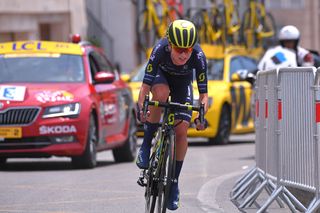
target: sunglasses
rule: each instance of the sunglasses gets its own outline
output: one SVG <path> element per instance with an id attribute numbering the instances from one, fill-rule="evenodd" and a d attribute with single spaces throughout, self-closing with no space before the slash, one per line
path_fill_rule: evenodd
<path id="1" fill-rule="evenodd" d="M 173 51 L 175 51 L 180 54 L 185 53 L 191 53 L 193 49 L 192 47 L 186 48 L 182 48 L 174 46 L 171 47 L 175 50 Z"/>

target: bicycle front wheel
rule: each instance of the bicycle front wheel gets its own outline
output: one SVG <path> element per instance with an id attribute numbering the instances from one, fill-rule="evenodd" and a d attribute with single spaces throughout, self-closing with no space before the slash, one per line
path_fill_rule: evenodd
<path id="1" fill-rule="evenodd" d="M 252 24 L 251 18 L 252 14 L 250 9 L 247 9 L 244 13 L 243 15 L 241 27 L 241 40 L 247 48 L 254 48 L 256 45 L 256 38 L 257 40 L 255 33 L 255 26 L 253 22 Z"/>
<path id="2" fill-rule="evenodd" d="M 155 162 L 155 153 L 153 153 L 150 159 L 150 162 L 152 162 L 147 171 L 147 185 L 145 191 L 145 198 L 146 202 L 145 207 L 145 213 L 153 213 L 155 208 L 156 200 L 158 192 L 158 185 L 155 176 L 156 167 L 155 167 L 153 162 Z"/>
<path id="3" fill-rule="evenodd" d="M 263 47 L 266 49 L 270 46 L 274 45 L 274 44 L 276 40 L 276 28 L 275 21 L 272 15 L 273 14 L 271 14 L 267 12 L 265 17 L 261 20 L 262 27 L 262 31 L 258 33 L 258 38 L 262 43 Z"/>
<path id="4" fill-rule="evenodd" d="M 175 168 L 176 154 L 175 139 L 175 135 L 176 134 L 172 133 L 165 139 L 166 148 L 165 148 L 162 161 L 160 165 L 160 175 L 158 185 L 157 211 L 159 213 L 165 213 L 170 192 L 171 184 L 174 180 Z"/>

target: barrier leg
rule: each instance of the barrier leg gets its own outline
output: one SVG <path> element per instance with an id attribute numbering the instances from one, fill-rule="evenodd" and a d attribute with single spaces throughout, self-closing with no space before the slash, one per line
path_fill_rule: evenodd
<path id="1" fill-rule="evenodd" d="M 250 196 L 246 198 L 246 200 L 238 207 L 241 208 L 245 208 L 248 203 L 251 203 L 255 201 L 256 199 L 260 194 L 265 187 L 268 181 L 269 180 L 265 180 Z"/>
<path id="2" fill-rule="evenodd" d="M 265 211 L 268 207 L 281 192 L 282 190 L 281 188 L 283 187 L 278 188 L 276 191 L 275 190 L 269 198 L 257 212 L 258 213 L 260 213 L 265 212 Z"/>
<path id="3" fill-rule="evenodd" d="M 265 180 L 257 190 L 247 198 L 241 206 L 238 207 L 240 208 L 244 208 L 247 206 L 251 206 L 254 204 L 252 203 L 257 203 L 256 200 L 264 188 L 267 193 L 268 193 L 269 197 L 271 196 L 273 191 L 274 191 L 276 187 L 275 186 L 270 179 L 266 180 Z M 276 197 L 276 201 L 280 207 L 280 208 L 284 208 L 284 205 L 282 201 L 279 197 Z M 260 206 L 257 207 L 260 208 Z"/>
<path id="4" fill-rule="evenodd" d="M 266 188 L 266 190 L 270 197 L 272 194 L 272 193 L 276 188 L 276 187 L 273 182 L 269 179 L 268 184 Z M 281 199 L 277 197 L 276 200 L 278 204 L 280 207 L 280 208 L 284 208 L 284 205 Z"/>
<path id="5" fill-rule="evenodd" d="M 305 206 L 293 195 L 292 194 L 287 188 L 283 187 L 284 192 L 295 205 L 296 208 L 301 211 L 304 212 L 307 210 Z"/>
<path id="6" fill-rule="evenodd" d="M 236 183 L 230 194 L 231 194 L 231 196 L 235 194 L 247 180 L 251 178 L 257 171 L 257 168 L 254 168 L 252 169 L 236 181 Z"/>
<path id="7" fill-rule="evenodd" d="M 235 200 L 249 187 L 259 178 L 260 178 L 258 174 L 255 174 L 252 178 L 241 187 L 238 192 L 234 194 L 231 198 L 231 200 Z"/>
<path id="8" fill-rule="evenodd" d="M 320 205 L 320 200 L 318 200 L 314 199 L 310 204 L 306 212 L 307 213 L 313 213 L 317 211 L 319 209 Z"/>

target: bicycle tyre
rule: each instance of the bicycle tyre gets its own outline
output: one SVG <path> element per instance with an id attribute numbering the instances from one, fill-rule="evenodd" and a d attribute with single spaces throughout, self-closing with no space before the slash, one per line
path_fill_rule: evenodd
<path id="1" fill-rule="evenodd" d="M 277 34 L 275 20 L 271 13 L 267 12 L 266 15 L 263 25 L 263 28 L 266 29 L 268 30 L 266 31 L 272 31 L 274 32 L 273 36 L 265 38 L 261 41 L 263 41 L 262 44 L 263 48 L 266 49 L 271 46 L 273 46 L 276 42 Z"/>
<path id="2" fill-rule="evenodd" d="M 230 44 L 235 45 L 239 44 L 240 40 L 240 33 L 241 23 L 239 11 L 237 7 L 235 7 L 233 13 L 231 14 L 230 21 L 229 25 L 232 24 L 230 25 L 232 26 L 228 26 L 226 16 L 229 15 L 226 11 L 226 7 L 223 3 L 220 7 L 220 11 L 222 11 L 223 17 L 222 27 L 223 29 L 223 34 L 222 38 L 224 45 L 228 45 Z M 229 33 L 230 28 L 234 28 L 235 26 L 239 26 L 239 27 L 236 31 Z M 236 23 L 234 25 L 234 19 L 236 19 Z"/>
<path id="3" fill-rule="evenodd" d="M 174 179 L 175 168 L 176 154 L 175 139 L 175 135 L 176 134 L 172 133 L 165 139 L 166 146 L 161 164 L 160 180 L 158 184 L 158 213 L 165 213 L 170 192 L 171 184 L 172 183 Z"/>
<path id="4" fill-rule="evenodd" d="M 156 168 L 153 167 L 153 163 L 155 159 L 155 153 L 153 153 L 150 159 L 151 164 L 150 164 L 148 169 L 147 172 L 148 176 L 147 181 L 147 185 L 145 189 L 145 198 L 146 202 L 145 207 L 145 212 L 148 213 L 153 213 L 155 208 L 156 201 L 157 195 L 157 184 L 154 178 L 154 173 L 156 169 Z"/>
<path id="5" fill-rule="evenodd" d="M 193 22 L 196 28 L 198 33 L 198 37 L 199 43 L 205 43 L 206 41 L 205 27 L 204 24 L 203 11 L 201 10 L 199 10 L 194 13 L 194 14 L 190 19 L 191 22 Z"/>
<path id="6" fill-rule="evenodd" d="M 241 24 L 241 31 L 240 35 L 241 37 L 241 41 L 247 48 L 251 48 L 255 47 L 256 41 L 256 37 L 254 31 L 250 25 L 251 25 L 250 20 L 251 22 L 251 11 L 249 7 L 243 14 L 243 16 Z"/>
<path id="7" fill-rule="evenodd" d="M 214 40 L 210 38 L 211 42 L 211 43 L 218 44 L 224 43 L 223 38 L 223 32 L 225 24 L 225 20 L 224 16 L 219 9 L 220 8 L 214 8 L 214 14 L 212 10 L 208 13 L 210 22 L 210 24 L 214 30 L 216 32 L 220 31 L 221 32 L 219 36 L 216 40 Z"/>
<path id="8" fill-rule="evenodd" d="M 136 30 L 138 43 L 139 47 L 143 50 L 147 50 L 149 48 L 153 47 L 157 38 L 156 29 L 154 25 L 153 20 L 148 20 L 148 15 L 149 11 L 146 9 L 145 9 L 141 11 L 137 17 L 136 26 Z M 148 29 L 149 21 L 151 21 L 151 29 Z"/>

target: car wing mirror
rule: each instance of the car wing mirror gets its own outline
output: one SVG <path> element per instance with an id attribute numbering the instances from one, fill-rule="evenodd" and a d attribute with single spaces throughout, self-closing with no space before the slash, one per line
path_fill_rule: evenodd
<path id="1" fill-rule="evenodd" d="M 129 82 L 130 80 L 130 75 L 128 74 L 121 74 L 121 79 L 126 82 Z"/>
<path id="2" fill-rule="evenodd" d="M 242 81 L 246 80 L 247 77 L 249 72 L 247 69 L 241 69 L 239 70 L 238 70 L 231 75 L 231 81 Z"/>
<path id="3" fill-rule="evenodd" d="M 94 79 L 96 83 L 111 83 L 115 80 L 115 76 L 114 73 L 107 71 L 100 71 L 95 74 Z"/>

